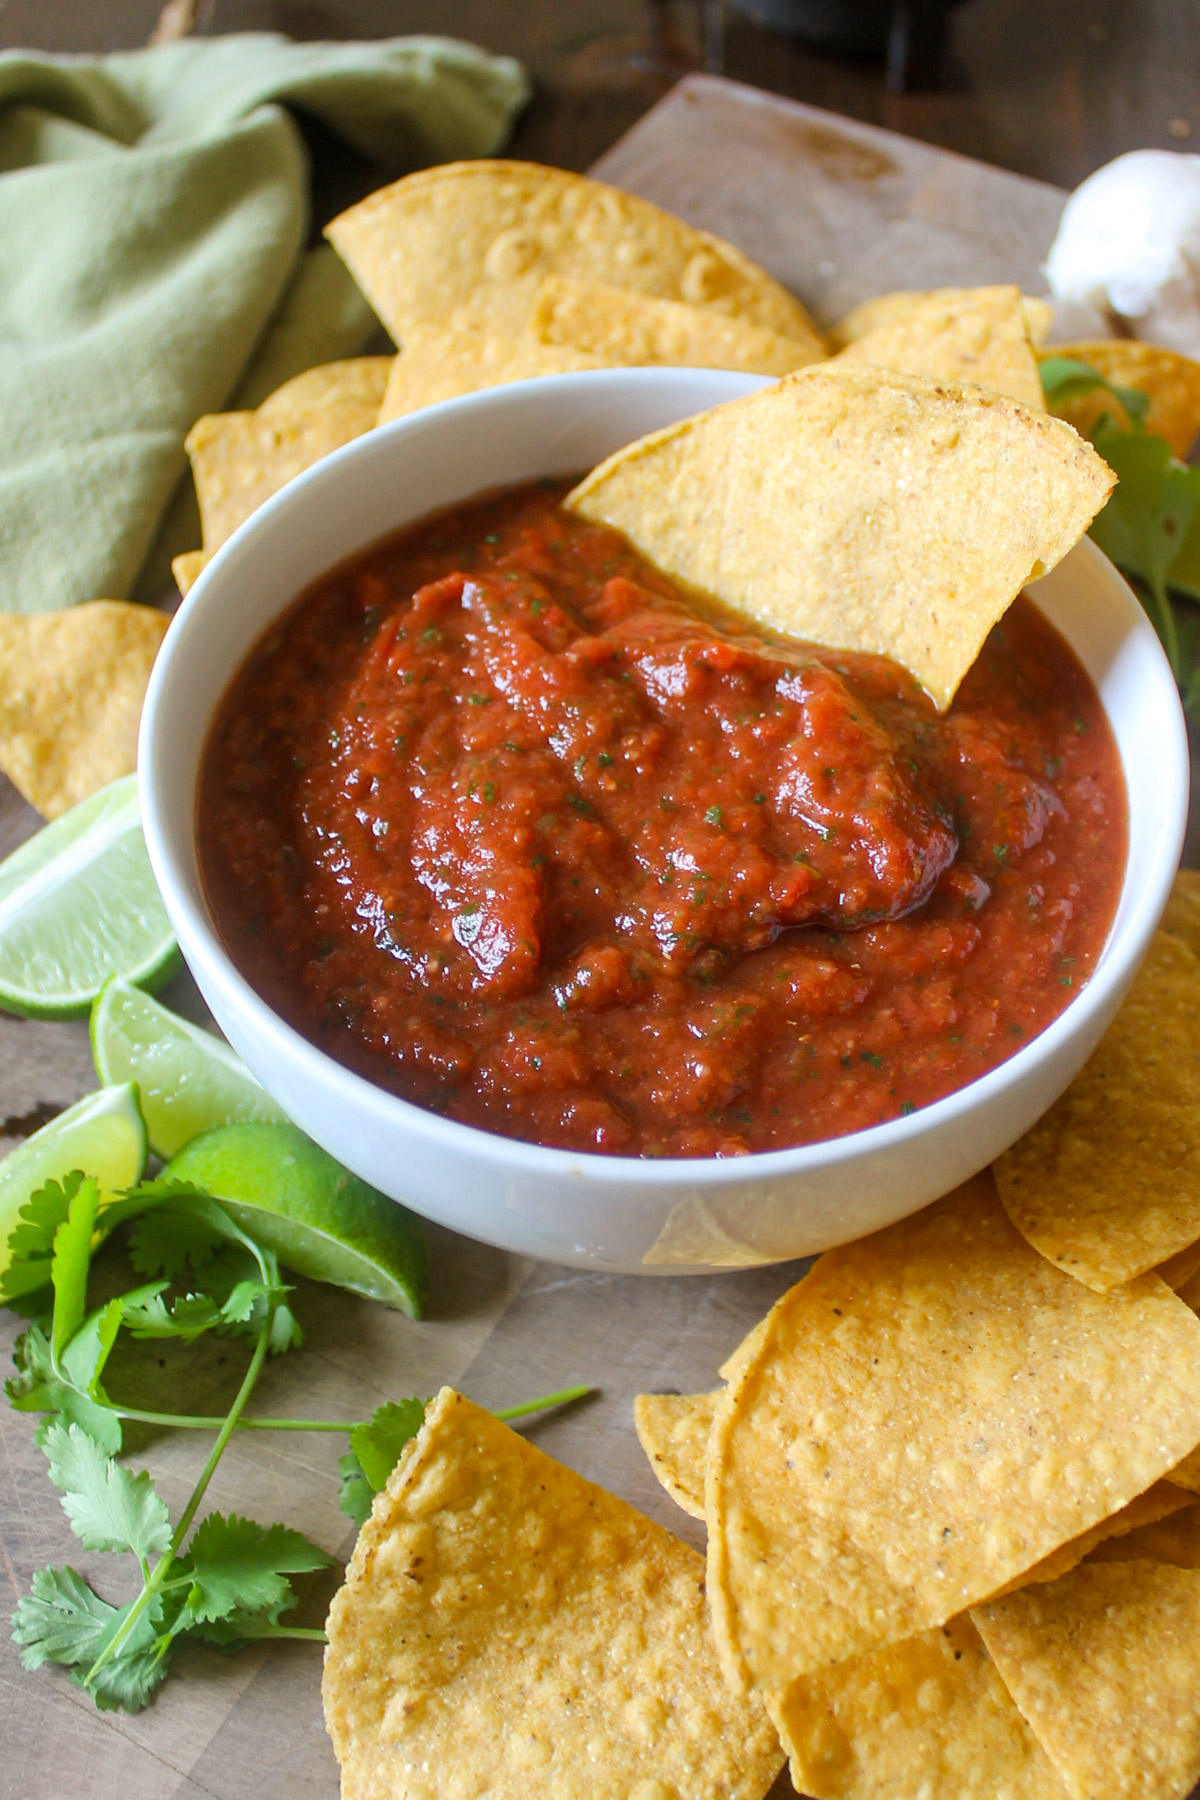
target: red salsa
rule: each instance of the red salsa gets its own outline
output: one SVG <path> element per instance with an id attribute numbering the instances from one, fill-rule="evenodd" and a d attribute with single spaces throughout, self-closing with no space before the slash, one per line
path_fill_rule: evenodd
<path id="1" fill-rule="evenodd" d="M 1126 795 L 1115 744 L 1095 690 L 1070 650 L 1025 596 L 1010 608 L 944 717 L 896 664 L 771 636 L 680 592 L 615 534 L 561 510 L 562 484 L 539 483 L 478 500 L 393 536 L 315 583 L 256 647 L 224 696 L 205 754 L 197 819 L 202 872 L 216 925 L 233 959 L 272 1006 L 323 1049 L 380 1085 L 458 1121 L 552 1146 L 646 1157 L 731 1155 L 808 1143 L 878 1124 L 935 1101 L 1003 1061 L 1059 1014 L 1094 968 L 1115 911 L 1126 854 Z"/>

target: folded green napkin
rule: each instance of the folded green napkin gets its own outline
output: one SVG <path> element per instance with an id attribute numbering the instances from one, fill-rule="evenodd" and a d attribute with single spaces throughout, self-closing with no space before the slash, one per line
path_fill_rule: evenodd
<path id="1" fill-rule="evenodd" d="M 36 612 L 131 592 L 184 465 L 182 439 L 199 414 L 219 409 L 236 394 L 251 404 L 301 367 L 355 352 L 375 322 L 328 249 L 303 254 L 309 226 L 309 168 L 301 133 L 287 106 L 313 116 L 356 150 L 397 169 L 494 152 L 529 91 L 520 65 L 447 39 L 415 38 L 351 44 L 296 45 L 275 34 L 244 34 L 97 58 L 0 54 L 0 611 Z"/>

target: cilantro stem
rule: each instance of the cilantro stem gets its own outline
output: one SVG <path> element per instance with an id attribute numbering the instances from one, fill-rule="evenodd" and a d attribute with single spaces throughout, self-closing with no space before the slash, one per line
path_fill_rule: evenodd
<path id="1" fill-rule="evenodd" d="M 259 1640 L 285 1638 L 325 1643 L 328 1637 L 324 1630 L 319 1628 L 307 1628 L 292 1626 L 266 1625 L 260 1628 L 252 1628 L 248 1626 L 239 1627 L 239 1634 L 246 1639 Z"/>
<path id="2" fill-rule="evenodd" d="M 507 1408 L 494 1410 L 494 1417 L 502 1421 L 506 1421 L 565 1404 L 586 1396 L 591 1390 L 587 1384 L 577 1384 L 554 1392 Z"/>
<path id="3" fill-rule="evenodd" d="M 345 1433 L 353 1431 L 361 1421 L 353 1420 L 314 1420 L 258 1417 L 240 1417 L 235 1420 L 235 1429 Z M 181 1428 L 220 1429 L 227 1422 L 219 1417 L 160 1413 L 125 1407 L 117 1404 L 110 1409 L 123 1419 L 150 1424 Z M 569 1403 L 586 1395 L 590 1390 L 586 1384 L 578 1384 L 493 1412 L 498 1420 L 507 1421 Z"/>
<path id="4" fill-rule="evenodd" d="M 220 1424 L 220 1429 L 166 1551 L 162 1555 L 123 1622 L 84 1676 L 84 1685 L 89 1688 L 102 1668 L 114 1658 L 165 1582 L 178 1556 L 196 1513 L 244 1407 L 257 1381 L 266 1357 L 276 1303 L 273 1299 L 268 1305 L 252 1358 L 227 1416 Z"/>

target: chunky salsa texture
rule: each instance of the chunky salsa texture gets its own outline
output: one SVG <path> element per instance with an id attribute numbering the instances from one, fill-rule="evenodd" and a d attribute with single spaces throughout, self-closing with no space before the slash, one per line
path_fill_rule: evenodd
<path id="1" fill-rule="evenodd" d="M 1093 969 L 1115 911 L 1126 854 L 1126 796 L 1115 745 L 1095 689 L 1066 645 L 1024 596 L 997 626 L 948 713 L 940 717 L 909 674 L 888 661 L 772 637 L 675 588 L 615 533 L 562 511 L 563 484 L 537 483 L 478 500 L 394 536 L 318 581 L 256 647 L 226 692 L 204 756 L 197 827 L 203 876 L 216 925 L 233 959 L 277 1011 L 337 1059 L 388 1089 L 464 1123 L 567 1149 L 645 1156 L 728 1156 L 823 1140 L 889 1120 L 946 1095 L 1004 1060 L 1060 1013 Z"/>

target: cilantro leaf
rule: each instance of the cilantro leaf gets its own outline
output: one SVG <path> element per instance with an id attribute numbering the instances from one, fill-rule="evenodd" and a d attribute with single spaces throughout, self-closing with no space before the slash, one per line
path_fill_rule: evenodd
<path id="1" fill-rule="evenodd" d="M 66 1567 L 41 1569 L 33 1575 L 31 1594 L 20 1599 L 13 1615 L 12 1637 L 21 1648 L 21 1664 L 32 1672 L 47 1662 L 68 1666 L 76 1683 L 86 1687 L 85 1674 L 126 1618 L 131 1606 L 117 1608 L 100 1599 L 76 1571 Z M 91 1690 L 99 1708 L 138 1710 L 167 1671 L 167 1657 L 158 1651 L 156 1626 L 161 1615 L 161 1604 L 148 1607 L 118 1656 L 103 1669 Z"/>
<path id="2" fill-rule="evenodd" d="M 13 1638 L 22 1648 L 21 1661 L 26 1670 L 34 1671 L 45 1663 L 91 1665 L 117 1609 L 100 1599 L 74 1569 L 49 1567 L 36 1571 L 32 1579 L 31 1594 L 20 1598 L 13 1616 Z"/>
<path id="3" fill-rule="evenodd" d="M 81 1177 L 68 1199 L 67 1216 L 55 1230 L 50 1271 L 55 1296 L 51 1342 L 52 1355 L 57 1367 L 63 1350 L 84 1321 L 92 1239 L 99 1205 L 99 1185 L 93 1177 Z"/>
<path id="4" fill-rule="evenodd" d="M 161 1280 L 118 1296 L 104 1306 L 90 1314 L 65 1348 L 60 1359 L 62 1372 L 77 1389 L 83 1390 L 102 1405 L 110 1404 L 101 1384 L 103 1371 L 120 1329 L 129 1313 L 137 1314 L 141 1308 L 151 1305 L 167 1284 Z"/>
<path id="5" fill-rule="evenodd" d="M 298 1532 L 279 1525 L 265 1527 L 235 1514 L 225 1516 L 213 1512 L 196 1529 L 188 1550 L 192 1583 L 187 1602 L 188 1614 L 198 1621 L 218 1621 L 236 1613 L 252 1615 L 294 1604 L 294 1596 L 287 1575 L 326 1568 L 332 1559 Z"/>
<path id="6" fill-rule="evenodd" d="M 1091 526 L 1091 535 L 1105 553 L 1127 574 L 1139 579 L 1150 595 L 1147 608 L 1178 679 L 1186 682 L 1191 672 L 1182 666 L 1177 630 L 1168 597 L 1172 565 L 1182 547 L 1200 503 L 1200 470 L 1179 463 L 1164 440 L 1150 435 L 1122 431 L 1106 419 L 1100 421 L 1091 435 L 1094 446 L 1118 475 L 1118 486 Z"/>
<path id="7" fill-rule="evenodd" d="M 51 1181 L 33 1193 L 20 1209 L 17 1224 L 10 1233 L 7 1242 L 10 1261 L 0 1278 L 0 1300 L 10 1300 L 32 1292 L 49 1283 L 51 1275 L 51 1258 L 56 1230 L 67 1220 L 70 1201 L 84 1179 L 82 1171 L 74 1171 L 61 1182 Z"/>
<path id="8" fill-rule="evenodd" d="M 62 1504 L 74 1531 L 89 1550 L 129 1550 L 145 1565 L 150 1556 L 167 1552 L 172 1539 L 169 1514 L 146 1472 L 136 1476 L 109 1457 L 98 1443 L 76 1424 L 65 1426 L 54 1421 L 42 1433 L 42 1446 L 48 1458 L 50 1479 L 63 1491 Z"/>
<path id="9" fill-rule="evenodd" d="M 300 1348 L 303 1342 L 303 1334 L 298 1321 L 289 1305 L 282 1300 L 276 1307 L 271 1323 L 269 1342 L 269 1350 L 271 1355 L 280 1355 L 290 1350 Z"/>
<path id="10" fill-rule="evenodd" d="M 361 1530 L 371 1513 L 375 1491 L 368 1480 L 354 1451 L 348 1451 L 339 1458 L 338 1466 L 340 1478 L 338 1501 L 340 1509 L 354 1524 L 357 1530 Z"/>
<path id="11" fill-rule="evenodd" d="M 146 1290 L 148 1298 L 132 1304 L 133 1297 L 127 1297 L 124 1304 L 124 1317 L 134 1337 L 140 1339 L 179 1339 L 188 1344 L 211 1329 L 238 1332 L 247 1325 L 255 1332 L 260 1326 L 266 1304 L 289 1290 L 273 1287 L 252 1279 L 244 1279 L 235 1283 L 221 1304 L 210 1293 L 186 1293 L 168 1307 L 162 1296 L 162 1284 L 155 1284 L 155 1290 Z"/>
<path id="12" fill-rule="evenodd" d="M 59 1377 L 53 1366 L 49 1342 L 42 1327 L 35 1323 L 15 1341 L 13 1355 L 17 1373 L 6 1381 L 5 1389 L 14 1410 L 50 1414 L 42 1428 L 42 1432 L 54 1421 L 81 1426 L 108 1454 L 115 1454 L 121 1448 L 122 1432 L 120 1419 L 102 1403 L 97 1403 Z"/>
<path id="13" fill-rule="evenodd" d="M 136 1272 L 149 1276 L 163 1276 L 173 1279 L 181 1274 L 188 1264 L 197 1274 L 208 1266 L 223 1240 L 208 1221 L 183 1207 L 153 1205 L 136 1220 L 129 1234 L 129 1257 Z M 148 1197 L 152 1189 L 155 1196 L 189 1197 L 193 1192 L 185 1183 L 166 1183 L 143 1183 L 135 1194 Z"/>
<path id="14" fill-rule="evenodd" d="M 1149 396 L 1140 390 L 1113 383 L 1085 361 L 1051 354 L 1040 362 L 1039 372 L 1043 394 L 1048 402 L 1069 400 L 1100 389 L 1111 395 L 1121 406 L 1134 424 L 1142 427 L 1149 409 Z"/>
<path id="15" fill-rule="evenodd" d="M 406 1399 L 398 1402 L 389 1402 L 378 1408 L 369 1421 L 356 1426 L 350 1434 L 350 1446 L 367 1480 L 376 1493 L 384 1487 L 405 1446 L 420 1430 L 424 1417 L 424 1403 L 416 1399 Z"/>

